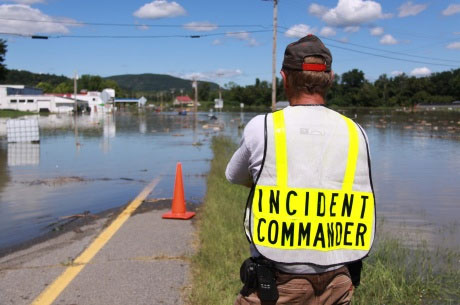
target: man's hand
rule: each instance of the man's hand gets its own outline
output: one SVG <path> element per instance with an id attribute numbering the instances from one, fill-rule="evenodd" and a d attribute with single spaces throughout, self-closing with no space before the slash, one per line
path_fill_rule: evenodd
<path id="1" fill-rule="evenodd" d="M 249 187 L 247 188 L 252 188 L 254 184 L 252 181 L 248 181 L 244 186 Z"/>

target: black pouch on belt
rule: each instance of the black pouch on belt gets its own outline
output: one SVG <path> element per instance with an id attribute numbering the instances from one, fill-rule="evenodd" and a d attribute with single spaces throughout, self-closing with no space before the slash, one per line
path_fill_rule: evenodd
<path id="1" fill-rule="evenodd" d="M 362 260 L 358 260 L 358 261 L 351 263 L 347 264 L 347 267 L 349 271 L 353 286 L 356 287 L 357 287 L 360 285 L 360 281 L 362 268 Z"/>
<path id="2" fill-rule="evenodd" d="M 279 296 L 277 287 L 276 282 L 275 269 L 271 266 L 264 264 L 257 264 L 257 288 L 258 296 L 261 301 L 271 301 L 275 302 L 278 300 Z"/>
<path id="3" fill-rule="evenodd" d="M 241 291 L 240 292 L 243 296 L 247 296 L 253 292 L 257 289 L 257 265 L 253 259 L 251 258 L 247 258 L 243 263 L 240 268 L 240 278 L 242 282 L 244 285 Z"/>
<path id="4" fill-rule="evenodd" d="M 275 270 L 271 264 L 267 261 L 255 258 L 248 258 L 243 263 L 240 269 L 240 278 L 244 285 L 240 292 L 243 296 L 247 296 L 253 292 L 257 291 L 258 296 L 261 301 L 277 301 L 279 297 L 276 282 Z"/>

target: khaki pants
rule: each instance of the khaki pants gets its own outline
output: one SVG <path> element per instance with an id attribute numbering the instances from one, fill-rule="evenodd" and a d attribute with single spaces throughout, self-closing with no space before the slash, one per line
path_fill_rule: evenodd
<path id="1" fill-rule="evenodd" d="M 309 274 L 301 275 L 281 273 L 277 272 L 277 285 L 279 294 L 279 298 L 276 305 L 346 305 L 350 304 L 353 292 L 353 286 L 346 266 L 336 270 L 319 274 Z M 239 294 L 234 305 L 275 305 L 274 302 L 261 302 L 255 291 L 246 297 Z"/>

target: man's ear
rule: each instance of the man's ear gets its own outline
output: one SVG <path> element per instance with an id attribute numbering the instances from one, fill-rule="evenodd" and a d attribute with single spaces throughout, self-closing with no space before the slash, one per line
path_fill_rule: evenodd
<path id="1" fill-rule="evenodd" d="M 281 69 L 280 73 L 282 77 L 283 81 L 283 85 L 285 90 L 287 89 L 287 77 L 284 71 L 282 70 Z"/>
<path id="2" fill-rule="evenodd" d="M 331 78 L 332 82 L 334 82 L 335 76 L 335 74 L 333 70 L 331 70 L 330 74 L 331 72 Z"/>

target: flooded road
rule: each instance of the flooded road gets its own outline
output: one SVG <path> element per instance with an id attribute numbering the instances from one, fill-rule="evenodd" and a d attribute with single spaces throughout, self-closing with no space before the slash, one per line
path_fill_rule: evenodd
<path id="1" fill-rule="evenodd" d="M 78 117 L 78 138 L 75 137 L 73 117 L 64 115 L 53 115 L 39 117 L 41 144 L 10 144 L 2 143 L 0 151 L 0 247 L 10 246 L 15 243 L 29 239 L 51 229 L 47 226 L 57 221 L 61 217 L 89 211 L 95 213 L 127 203 L 153 178 L 163 176 L 161 181 L 150 197 L 172 197 L 176 162 L 182 161 L 187 202 L 200 203 L 205 192 L 205 178 L 212 155 L 208 144 L 213 133 L 200 128 L 193 129 L 193 116 L 179 116 L 175 114 L 137 113 L 122 112 L 112 115 Z"/>
<path id="2" fill-rule="evenodd" d="M 65 115 L 52 115 L 39 117 L 41 144 L 8 144 L 3 137 L 0 143 L 0 249 L 14 245 L 38 236 L 53 229 L 49 226 L 61 217 L 85 212 L 96 213 L 125 204 L 131 199 L 153 178 L 162 176 L 161 182 L 150 196 L 154 198 L 172 197 L 176 161 L 182 162 L 186 197 L 188 202 L 199 205 L 206 191 L 206 178 L 212 153 L 209 145 L 213 135 L 222 134 L 229 135 L 238 141 L 241 130 L 238 126 L 253 117 L 257 113 L 220 113 L 217 120 L 210 121 L 206 113 L 199 113 L 195 121 L 193 115 L 179 116 L 175 113 L 135 112 L 78 117 L 78 136 L 76 136 L 73 117 Z M 408 234 L 410 238 L 422 237 L 428 241 L 442 242 L 456 247 L 460 245 L 459 229 L 460 223 L 460 155 L 460 113 L 410 113 L 390 111 L 363 111 L 345 110 L 345 114 L 357 120 L 367 131 L 371 147 L 374 183 L 376 192 L 378 216 L 392 232 Z M 5 122 L 0 121 L 0 132 Z"/>

